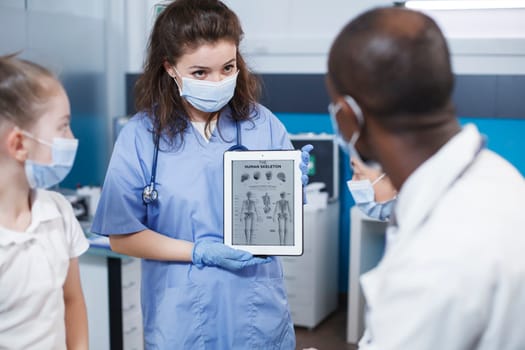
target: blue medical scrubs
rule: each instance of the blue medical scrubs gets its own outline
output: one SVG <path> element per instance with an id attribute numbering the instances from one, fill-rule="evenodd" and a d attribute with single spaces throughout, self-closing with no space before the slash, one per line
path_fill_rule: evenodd
<path id="1" fill-rule="evenodd" d="M 143 188 L 150 180 L 154 147 L 151 131 L 153 125 L 147 115 L 139 113 L 131 119 L 121 132 L 115 145 L 92 228 L 93 232 L 105 235 L 126 234 L 149 229 L 170 237 L 194 242 L 203 238 L 223 240 L 223 153 L 237 142 L 235 125 L 228 107 L 221 112 L 216 128 L 207 144 L 199 132 L 190 125 L 182 141 L 178 138 L 170 143 L 161 138 L 156 179 L 156 186 L 159 196 L 157 201 L 145 207 L 141 198 Z M 295 337 L 283 282 L 282 268 L 279 260 L 274 257 L 271 263 L 246 268 L 236 273 L 214 267 L 198 268 L 190 263 L 157 261 L 144 259 L 142 263 L 142 307 L 144 322 L 145 345 L 149 349 L 295 349 Z M 285 149 L 292 148 L 284 126 L 268 109 L 258 105 L 250 120 L 240 123 L 243 145 L 252 150 Z"/>

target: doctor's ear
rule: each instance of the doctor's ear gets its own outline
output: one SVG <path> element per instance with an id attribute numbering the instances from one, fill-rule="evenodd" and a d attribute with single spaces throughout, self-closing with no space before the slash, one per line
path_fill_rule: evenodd
<path id="1" fill-rule="evenodd" d="M 21 162 L 27 161 L 28 155 L 27 138 L 24 137 L 20 130 L 14 128 L 9 131 L 7 131 L 4 139 L 4 143 L 1 147 L 5 147 L 6 153 L 11 157 Z"/>

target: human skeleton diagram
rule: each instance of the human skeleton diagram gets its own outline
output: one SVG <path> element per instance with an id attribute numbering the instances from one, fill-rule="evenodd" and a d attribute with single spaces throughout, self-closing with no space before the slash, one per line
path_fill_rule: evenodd
<path id="1" fill-rule="evenodd" d="M 285 192 L 281 192 L 280 196 L 281 198 L 280 200 L 276 201 L 273 219 L 275 221 L 277 216 L 278 226 L 279 239 L 281 245 L 285 245 L 287 232 L 288 232 L 288 222 L 292 220 L 291 212 L 289 202 L 285 197 Z"/>
<path id="2" fill-rule="evenodd" d="M 242 203 L 240 219 L 242 222 L 244 219 L 244 228 L 246 243 L 248 244 L 252 244 L 253 233 L 254 227 L 254 221 L 255 217 L 260 218 L 256 208 L 255 201 L 251 199 L 252 195 L 251 191 L 246 193 L 246 199 Z"/>

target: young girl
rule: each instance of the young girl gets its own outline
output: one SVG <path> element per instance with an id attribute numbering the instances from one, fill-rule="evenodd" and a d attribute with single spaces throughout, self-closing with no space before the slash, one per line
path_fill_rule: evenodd
<path id="1" fill-rule="evenodd" d="M 242 34 L 239 18 L 226 6 L 218 0 L 175 0 L 158 16 L 150 38 L 147 59 L 136 89 L 138 112 L 122 130 L 116 143 L 91 231 L 110 236 L 111 248 L 118 252 L 142 258 L 142 303 L 146 349 L 295 349 L 295 337 L 284 286 L 281 264 L 277 258 L 258 259 L 245 252 L 232 249 L 223 245 L 223 153 L 232 147 L 256 150 L 293 149 L 284 126 L 270 111 L 257 103 L 259 85 L 256 79 L 248 69 L 238 49 Z"/>
<path id="2" fill-rule="evenodd" d="M 88 349 L 88 337 L 86 309 L 80 283 L 78 262 L 77 257 L 87 250 L 88 243 L 69 203 L 64 197 L 57 193 L 43 190 L 60 182 L 68 173 L 73 163 L 78 143 L 70 130 L 70 108 L 68 99 L 62 86 L 50 72 L 39 65 L 10 56 L 0 57 L 0 161 L 2 172 L 0 179 L 0 349 L 78 349 Z"/>
<path id="3" fill-rule="evenodd" d="M 346 182 L 357 207 L 366 215 L 372 218 L 383 221 L 388 221 L 390 217 L 397 198 L 397 192 L 388 177 L 379 169 L 367 165 L 358 158 L 352 156 L 350 163 L 353 170 L 353 175 L 351 181 Z"/>

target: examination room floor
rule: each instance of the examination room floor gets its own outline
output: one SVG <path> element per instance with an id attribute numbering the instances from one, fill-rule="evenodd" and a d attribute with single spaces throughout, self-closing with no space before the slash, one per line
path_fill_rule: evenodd
<path id="1" fill-rule="evenodd" d="M 295 327 L 296 337 L 296 349 L 301 350 L 306 349 L 329 350 L 357 350 L 357 346 L 346 343 L 346 320 L 347 308 L 345 304 L 340 303 L 338 309 L 312 330 L 302 327 Z"/>

